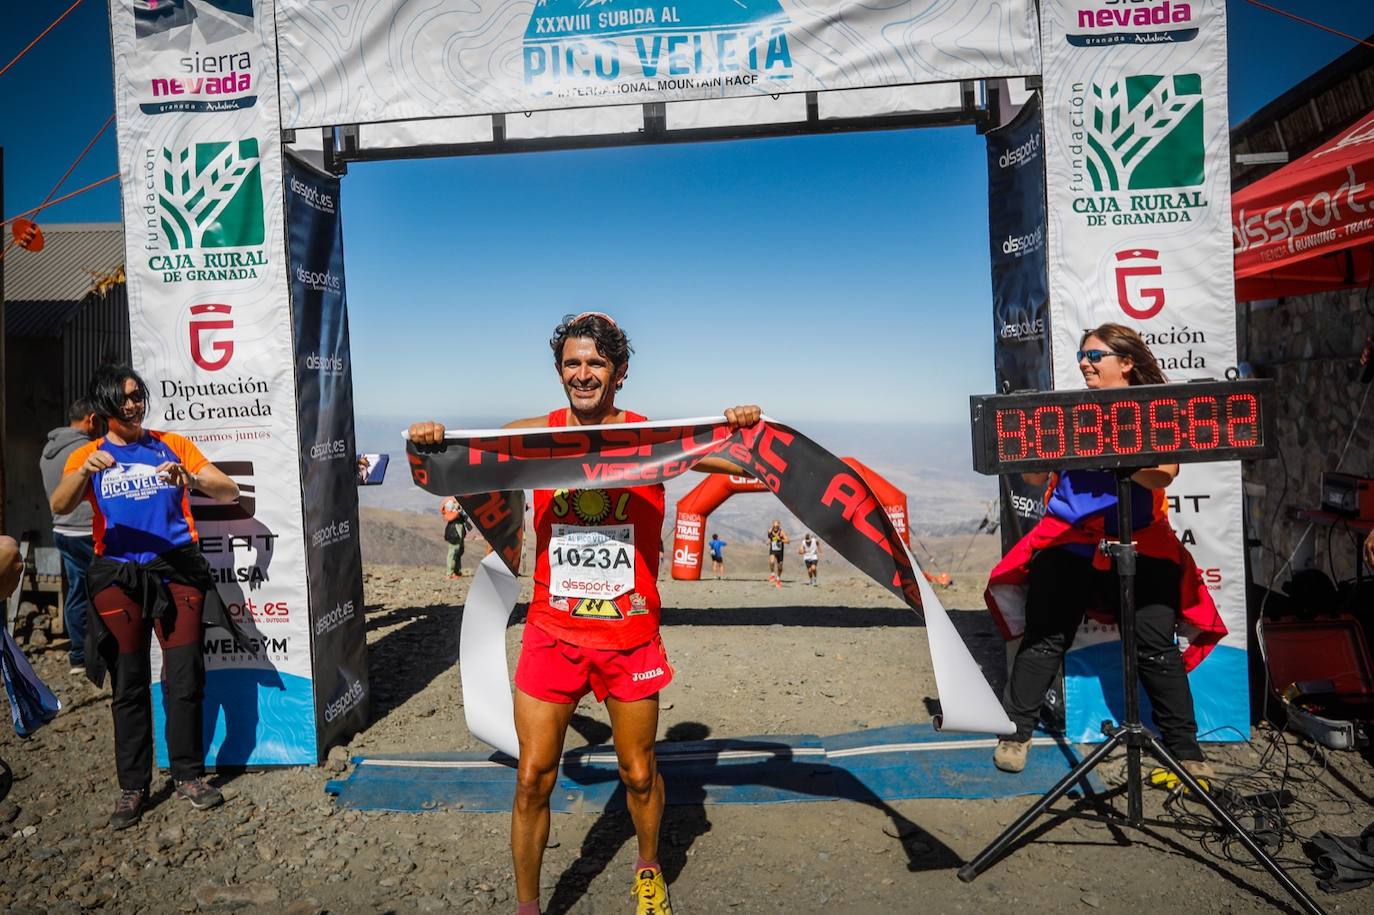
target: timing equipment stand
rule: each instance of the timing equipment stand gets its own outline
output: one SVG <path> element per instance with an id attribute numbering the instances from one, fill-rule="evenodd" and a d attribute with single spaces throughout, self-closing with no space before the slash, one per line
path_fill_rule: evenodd
<path id="1" fill-rule="evenodd" d="M 1145 749 L 1161 764 L 1176 774 L 1195 798 L 1203 803 L 1218 822 L 1217 827 L 1233 834 L 1307 914 L 1324 915 L 1324 910 L 1301 887 L 1297 885 L 1249 833 L 1196 780 L 1154 735 L 1145 729 L 1140 721 L 1136 660 L 1135 601 L 1136 548 L 1131 539 L 1133 529 L 1131 505 L 1130 477 L 1139 467 L 1115 468 L 1117 497 L 1118 541 L 1103 541 L 1102 549 L 1113 557 L 1120 595 L 1119 623 L 1125 691 L 1124 719 L 1118 726 L 1106 720 L 1101 727 L 1108 740 L 1096 748 L 971 861 L 958 870 L 958 878 L 967 884 L 992 865 L 1035 820 L 1047 812 L 1058 818 L 1086 819 L 1124 827 L 1182 828 L 1176 823 L 1143 817 L 1142 805 L 1141 752 Z M 1087 775 L 1120 745 L 1126 746 L 1127 766 L 1126 793 L 1128 806 L 1124 815 L 1112 807 L 1109 814 L 1091 814 L 1051 808 L 1079 781 L 1088 789 Z"/>

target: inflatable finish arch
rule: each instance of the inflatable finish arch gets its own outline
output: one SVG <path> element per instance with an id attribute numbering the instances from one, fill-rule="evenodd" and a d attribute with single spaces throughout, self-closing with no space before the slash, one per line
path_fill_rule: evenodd
<path id="1" fill-rule="evenodd" d="M 699 580 L 704 560 L 703 546 L 707 520 L 712 512 L 736 493 L 769 492 L 767 485 L 752 477 L 716 474 L 708 476 L 677 503 L 672 566 L 672 577 L 677 580 Z M 850 456 L 843 459 L 872 489 L 904 542 L 909 547 L 907 496 L 870 468 Z"/>

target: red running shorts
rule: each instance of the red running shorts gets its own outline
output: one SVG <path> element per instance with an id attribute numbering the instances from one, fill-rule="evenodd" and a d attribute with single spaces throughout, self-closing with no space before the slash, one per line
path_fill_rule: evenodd
<path id="1" fill-rule="evenodd" d="M 608 695 L 622 702 L 635 701 L 655 695 L 671 681 L 674 672 L 667 659 L 661 637 L 657 636 L 647 643 L 625 650 L 582 647 L 555 638 L 532 624 L 526 624 L 514 683 L 524 693 L 542 701 L 564 704 L 577 703 L 589 690 L 603 703 Z"/>

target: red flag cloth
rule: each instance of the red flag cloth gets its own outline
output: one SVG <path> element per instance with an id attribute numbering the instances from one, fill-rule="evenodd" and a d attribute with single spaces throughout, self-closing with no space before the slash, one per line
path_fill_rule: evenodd
<path id="1" fill-rule="evenodd" d="M 1232 194 L 1232 222 L 1237 301 L 1278 297 L 1367 284 L 1370 280 L 1374 237 L 1374 111 L 1332 140 L 1297 161 Z"/>
<path id="2" fill-rule="evenodd" d="M 1046 515 L 1007 553 L 990 574 L 985 601 L 1004 638 L 1009 640 L 1024 634 L 1025 593 L 1032 558 L 1039 550 L 1072 544 L 1096 544 L 1106 537 L 1103 518 L 1098 516 L 1073 525 L 1052 515 Z M 1185 669 L 1192 671 L 1226 634 L 1227 630 L 1194 561 L 1163 518 L 1134 532 L 1137 550 L 1142 555 L 1176 562 L 1181 568 L 1179 637 L 1187 643 L 1182 652 Z M 1093 565 L 1104 570 L 1110 568 L 1110 558 L 1099 552 L 1094 554 Z M 1090 616 L 1104 622 L 1116 622 L 1108 611 L 1090 611 Z"/>

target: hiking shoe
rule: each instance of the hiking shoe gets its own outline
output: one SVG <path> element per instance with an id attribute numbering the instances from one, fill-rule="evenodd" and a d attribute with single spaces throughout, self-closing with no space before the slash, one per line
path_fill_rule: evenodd
<path id="1" fill-rule="evenodd" d="M 1031 745 L 1030 739 L 1022 741 L 1004 738 L 998 740 L 993 759 L 995 766 L 1000 770 L 1011 773 L 1019 773 L 1025 769 Z"/>
<path id="2" fill-rule="evenodd" d="M 1180 760 L 1184 770 L 1194 778 L 1205 792 L 1211 793 L 1211 781 L 1215 779 L 1215 774 L 1209 763 L 1204 760 Z M 1189 792 L 1185 786 L 1185 793 Z"/>
<path id="3" fill-rule="evenodd" d="M 1215 772 L 1207 761 L 1203 760 L 1181 760 L 1184 769 L 1197 780 L 1205 780 L 1215 778 Z M 1207 787 L 1204 781 L 1204 787 Z"/>
<path id="4" fill-rule="evenodd" d="M 636 915 L 673 915 L 665 880 L 660 869 L 645 868 L 638 871 L 631 893 L 637 902 Z"/>
<path id="5" fill-rule="evenodd" d="M 189 800 L 195 809 L 207 809 L 215 807 L 223 803 L 224 798 L 220 790 L 211 785 L 205 777 L 175 782 L 175 795 Z"/>
<path id="6" fill-rule="evenodd" d="M 135 790 L 123 789 L 114 810 L 109 819 L 108 824 L 112 829 L 121 830 L 132 826 L 140 822 L 141 816 L 148 799 L 146 789 Z"/>

